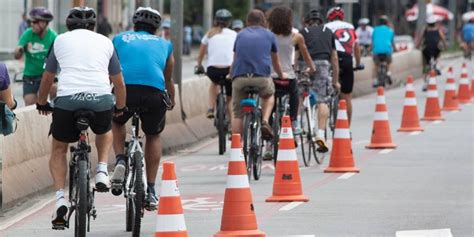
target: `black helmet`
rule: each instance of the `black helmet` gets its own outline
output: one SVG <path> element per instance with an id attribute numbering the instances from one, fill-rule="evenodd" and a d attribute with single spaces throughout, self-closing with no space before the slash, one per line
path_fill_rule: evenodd
<path id="1" fill-rule="evenodd" d="M 379 24 L 383 25 L 387 25 L 389 21 L 389 19 L 387 15 L 382 15 L 380 16 L 379 16 L 378 20 Z"/>
<path id="2" fill-rule="evenodd" d="M 96 14 L 93 8 L 85 7 L 75 7 L 70 10 L 68 15 L 66 19 L 66 25 L 69 27 L 75 25 L 79 26 L 79 28 L 89 28 L 90 26 L 94 26 L 96 23 Z"/>
<path id="3" fill-rule="evenodd" d="M 53 20 L 53 15 L 49 10 L 44 7 L 35 7 L 29 12 L 29 16 L 32 21 L 44 21 L 49 22 Z"/>
<path id="4" fill-rule="evenodd" d="M 161 17 L 160 13 L 156 10 L 149 7 L 139 7 L 136 11 L 133 17 L 133 22 L 134 24 L 139 23 L 145 23 L 151 25 L 156 28 L 159 28 L 161 24 Z"/>
<path id="5" fill-rule="evenodd" d="M 231 12 L 226 9 L 220 9 L 216 11 L 215 15 L 215 19 L 216 23 L 227 24 L 229 24 L 231 19 L 232 19 L 232 15 Z"/>
<path id="6" fill-rule="evenodd" d="M 311 21 L 318 20 L 322 23 L 324 23 L 324 18 L 320 12 L 320 11 L 316 9 L 312 9 L 305 15 L 304 19 L 305 23 L 309 23 Z"/>

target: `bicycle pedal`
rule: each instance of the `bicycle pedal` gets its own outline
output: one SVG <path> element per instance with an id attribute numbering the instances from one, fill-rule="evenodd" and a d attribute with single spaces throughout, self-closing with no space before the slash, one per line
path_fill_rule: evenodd
<path id="1" fill-rule="evenodd" d="M 67 226 L 66 223 L 67 222 L 64 222 L 60 223 L 53 223 L 52 228 L 54 230 L 65 230 Z"/>

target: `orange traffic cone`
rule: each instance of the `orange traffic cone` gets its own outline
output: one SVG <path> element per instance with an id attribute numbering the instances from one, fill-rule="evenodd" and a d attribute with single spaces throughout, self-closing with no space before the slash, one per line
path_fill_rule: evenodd
<path id="1" fill-rule="evenodd" d="M 372 149 L 379 149 L 392 148 L 396 148 L 396 145 L 392 141 L 390 130 L 390 126 L 388 116 L 387 108 L 384 93 L 384 87 L 378 87 L 377 90 L 376 109 L 374 117 L 372 134 L 371 143 L 365 148 Z"/>
<path id="2" fill-rule="evenodd" d="M 473 74 L 471 76 L 472 80 L 471 78 L 471 87 L 470 89 L 471 93 L 471 97 L 474 101 L 474 71 Z"/>
<path id="3" fill-rule="evenodd" d="M 424 117 L 423 116 L 422 120 L 429 121 L 444 120 L 441 114 L 439 102 L 438 97 L 437 85 L 436 80 L 436 73 L 433 69 L 430 73 L 427 96 L 426 101 Z"/>
<path id="4" fill-rule="evenodd" d="M 405 98 L 404 107 L 402 117 L 401 127 L 397 130 L 401 132 L 423 131 L 424 129 L 420 127 L 418 114 L 416 97 L 414 88 L 413 83 L 413 76 L 409 75 L 407 79 Z"/>
<path id="5" fill-rule="evenodd" d="M 223 212 L 221 222 L 221 230 L 214 235 L 215 237 L 228 236 L 241 236 L 264 237 L 265 233 L 259 230 L 257 226 L 256 216 L 254 211 L 254 207 L 246 169 L 246 165 L 242 151 L 241 139 L 239 134 L 232 134 L 231 155 L 228 167 L 228 172 L 227 185 L 225 193 Z"/>
<path id="6" fill-rule="evenodd" d="M 454 76 L 452 67 L 449 67 L 448 74 L 447 83 L 446 81 L 444 100 L 443 106 L 442 110 L 447 111 L 453 111 L 460 110 L 459 108 L 459 104 L 458 99 L 456 93 L 456 88 Z"/>
<path id="7" fill-rule="evenodd" d="M 175 169 L 175 164 L 169 160 L 163 163 L 162 184 L 160 194 L 160 203 L 157 216 L 155 237 L 187 237 L 188 235 L 185 222 L 181 200 L 176 178 Z"/>
<path id="8" fill-rule="evenodd" d="M 469 87 L 468 75 L 466 65 L 465 63 L 462 64 L 462 68 L 461 77 L 459 82 L 458 95 L 459 103 L 463 104 L 470 103 L 471 97 L 471 93 Z"/>
<path id="9" fill-rule="evenodd" d="M 359 172 L 359 169 L 355 167 L 352 149 L 352 144 L 347 113 L 347 108 L 345 100 L 340 100 L 339 103 L 339 111 L 338 109 L 336 124 L 332 148 L 329 166 L 323 172 Z"/>
<path id="10" fill-rule="evenodd" d="M 301 201 L 305 202 L 309 201 L 309 198 L 303 195 L 296 150 L 294 138 L 292 132 L 291 121 L 289 116 L 283 116 L 279 144 L 273 188 L 273 195 L 265 200 L 268 202 L 282 202 Z"/>

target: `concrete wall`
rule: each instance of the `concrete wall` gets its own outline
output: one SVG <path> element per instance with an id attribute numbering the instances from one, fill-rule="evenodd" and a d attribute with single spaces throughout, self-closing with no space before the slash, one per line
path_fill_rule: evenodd
<path id="1" fill-rule="evenodd" d="M 0 162 L 3 158 L 2 166 L 3 200 L 4 207 L 9 206 L 21 199 L 51 186 L 52 182 L 49 172 L 48 163 L 51 146 L 51 138 L 47 136 L 52 116 L 39 116 L 34 107 L 30 107 L 21 108 L 16 111 L 19 120 L 17 133 L 6 137 L 0 136 Z M 207 101 L 209 80 L 200 77 L 200 79 L 186 80 L 183 86 L 183 106 L 187 116 L 185 124 L 181 119 L 179 103 L 173 111 L 167 114 L 167 124 L 162 136 L 164 151 L 171 151 L 188 146 L 216 133 L 211 121 L 206 119 L 204 115 L 207 109 Z M 409 73 L 417 77 L 421 75 L 421 55 L 419 51 L 411 51 L 394 54 L 394 63 L 393 72 L 394 85 L 400 84 Z M 371 74 L 373 64 L 370 58 L 362 59 L 367 69 L 356 73 L 356 81 L 354 89 L 355 96 L 359 96 L 373 92 Z M 95 150 L 92 154 L 95 160 Z"/>

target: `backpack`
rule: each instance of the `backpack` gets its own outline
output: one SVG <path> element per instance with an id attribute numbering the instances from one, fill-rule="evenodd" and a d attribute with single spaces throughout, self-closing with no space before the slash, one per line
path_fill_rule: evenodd
<path id="1" fill-rule="evenodd" d="M 15 132 L 16 130 L 16 116 L 8 107 L 5 103 L 0 103 L 0 130 L 2 135 L 6 136 Z"/>

